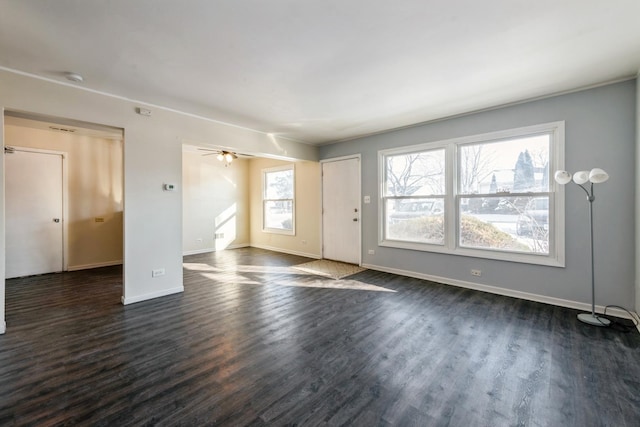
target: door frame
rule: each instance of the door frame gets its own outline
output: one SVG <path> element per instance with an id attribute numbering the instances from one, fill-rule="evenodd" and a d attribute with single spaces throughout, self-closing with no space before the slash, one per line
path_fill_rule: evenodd
<path id="1" fill-rule="evenodd" d="M 67 222 L 68 214 L 68 195 L 67 152 L 33 148 L 12 145 L 4 147 L 4 155 L 11 155 L 5 152 L 8 149 L 13 149 L 13 151 L 27 152 L 40 154 L 53 155 L 57 155 L 61 156 L 62 166 L 62 247 L 62 263 L 63 271 L 68 271 L 68 226 Z"/>
<path id="2" fill-rule="evenodd" d="M 358 171 L 357 176 L 358 176 L 356 192 L 358 199 L 358 214 L 359 221 L 357 245 L 358 249 L 358 265 L 362 266 L 362 214 L 361 179 L 361 166 L 362 162 L 360 153 L 355 154 L 331 158 L 320 160 L 321 184 L 321 195 L 320 193 L 321 203 L 320 227 L 321 233 L 321 255 L 324 260 L 324 177 L 323 164 L 325 163 L 348 160 L 354 159 L 358 159 Z"/>

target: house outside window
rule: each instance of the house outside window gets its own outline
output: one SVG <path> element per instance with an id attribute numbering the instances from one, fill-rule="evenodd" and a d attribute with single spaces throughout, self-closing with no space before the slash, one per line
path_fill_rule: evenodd
<path id="1" fill-rule="evenodd" d="M 287 166 L 271 168 L 262 170 L 263 180 L 263 231 L 282 234 L 295 235 L 295 205 L 294 168 L 292 164 Z"/>
<path id="2" fill-rule="evenodd" d="M 385 246 L 556 266 L 564 266 L 564 203 L 562 190 L 551 178 L 555 170 L 563 168 L 564 136 L 564 122 L 556 122 L 522 128 L 408 147 L 379 151 L 379 159 L 381 183 L 380 219 L 380 245 Z"/>

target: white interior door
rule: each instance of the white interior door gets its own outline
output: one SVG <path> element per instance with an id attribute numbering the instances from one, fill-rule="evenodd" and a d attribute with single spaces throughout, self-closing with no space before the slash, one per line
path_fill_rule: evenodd
<path id="1" fill-rule="evenodd" d="M 5 230 L 6 278 L 63 271 L 63 156 L 59 154 L 16 150 L 11 153 L 5 153 L 5 209 L 6 215 Z"/>
<path id="2" fill-rule="evenodd" d="M 360 171 L 359 158 L 351 158 L 342 160 L 322 162 L 323 236 L 323 258 L 360 265 Z"/>

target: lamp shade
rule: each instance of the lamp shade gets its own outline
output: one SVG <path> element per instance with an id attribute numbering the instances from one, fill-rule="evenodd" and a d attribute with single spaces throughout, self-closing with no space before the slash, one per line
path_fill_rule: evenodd
<path id="1" fill-rule="evenodd" d="M 580 171 L 573 174 L 573 180 L 575 183 L 580 185 L 585 183 L 590 180 L 589 179 L 590 175 L 589 171 Z"/>
<path id="2" fill-rule="evenodd" d="M 595 168 L 590 171 L 589 176 L 589 180 L 593 183 L 601 183 L 605 182 L 609 179 L 609 175 L 603 170 L 599 168 Z"/>
<path id="3" fill-rule="evenodd" d="M 568 171 L 560 170 L 555 172 L 554 177 L 555 181 L 560 184 L 564 185 L 570 182 L 572 178 L 570 173 L 569 175 Z"/>

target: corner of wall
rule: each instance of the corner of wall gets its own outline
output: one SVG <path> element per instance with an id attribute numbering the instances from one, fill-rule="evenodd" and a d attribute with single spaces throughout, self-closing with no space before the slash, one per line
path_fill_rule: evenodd
<path id="1" fill-rule="evenodd" d="M 640 152 L 640 71 L 639 69 L 636 79 L 636 135 L 635 154 L 636 158 L 635 165 L 636 184 L 635 189 L 635 216 L 636 220 L 635 225 L 635 237 L 636 241 L 635 250 L 635 309 L 636 313 L 640 313 L 640 236 Z"/>

